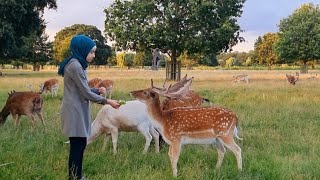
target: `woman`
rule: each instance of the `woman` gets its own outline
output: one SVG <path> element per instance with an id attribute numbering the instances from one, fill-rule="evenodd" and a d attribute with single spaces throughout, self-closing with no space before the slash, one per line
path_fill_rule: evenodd
<path id="1" fill-rule="evenodd" d="M 67 58 L 62 62 L 58 71 L 58 74 L 64 77 L 64 82 L 63 103 L 61 111 L 62 129 L 65 136 L 69 137 L 70 143 L 69 166 L 69 179 L 82 179 L 82 165 L 83 155 L 87 142 L 87 138 L 90 134 L 91 114 L 89 101 L 101 104 L 108 104 L 115 108 L 119 108 L 120 104 L 115 100 L 106 99 L 98 94 L 106 93 L 106 89 L 104 87 L 97 89 L 89 89 L 86 69 L 95 56 L 96 46 L 93 40 L 86 36 L 82 35 L 76 35 L 71 40 L 70 48 L 72 53 L 71 57 Z"/>

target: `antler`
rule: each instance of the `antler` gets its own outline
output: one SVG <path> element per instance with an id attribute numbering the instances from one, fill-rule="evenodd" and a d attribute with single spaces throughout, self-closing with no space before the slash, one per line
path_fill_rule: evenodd
<path id="1" fill-rule="evenodd" d="M 191 85 L 193 77 L 188 79 L 187 78 L 187 74 L 184 78 L 175 84 L 174 85 L 170 85 L 167 89 L 163 84 L 163 88 L 156 87 L 153 85 L 153 81 L 151 78 L 151 88 L 154 92 L 159 94 L 159 95 L 174 99 L 178 99 L 183 98 L 187 95 Z"/>

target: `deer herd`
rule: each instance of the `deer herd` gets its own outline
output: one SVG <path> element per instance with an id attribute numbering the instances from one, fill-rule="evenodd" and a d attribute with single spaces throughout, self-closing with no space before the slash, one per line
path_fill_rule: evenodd
<path id="1" fill-rule="evenodd" d="M 102 148 L 105 149 L 107 140 L 111 137 L 113 148 L 113 154 L 117 153 L 118 132 L 140 132 L 145 138 L 145 142 L 143 153 L 147 152 L 153 138 L 154 139 L 156 154 L 160 151 L 161 140 L 167 143 L 169 147 L 168 155 L 171 163 L 173 176 L 178 176 L 177 164 L 184 144 L 212 144 L 216 146 L 218 156 L 216 166 L 218 170 L 222 164 L 226 150 L 229 149 L 235 156 L 238 170 L 242 171 L 242 160 L 241 149 L 234 139 L 243 140 L 238 136 L 239 124 L 239 120 L 235 112 L 229 109 L 211 104 L 208 100 L 191 89 L 193 78 L 188 78 L 187 74 L 183 79 L 170 86 L 166 86 L 166 80 L 161 87 L 155 86 L 152 78 L 150 87 L 145 89 L 130 92 L 131 96 L 135 98 L 135 100 L 128 101 L 118 109 L 114 109 L 109 105 L 104 105 L 97 114 L 91 126 L 92 131 L 91 135 L 88 139 L 88 144 L 92 142 L 100 135 L 105 135 L 105 140 Z M 0 125 L 4 124 L 8 116 L 11 114 L 15 125 L 19 125 L 21 115 L 27 116 L 33 128 L 35 127 L 35 120 L 33 116 L 35 113 L 40 119 L 45 130 L 46 129 L 42 111 L 43 107 L 43 99 L 42 94 L 50 92 L 52 97 L 58 96 L 59 84 L 58 79 L 50 79 L 40 84 L 40 91 L 33 91 L 31 85 L 27 85 L 31 91 L 21 92 L 12 91 L 8 93 L 8 98 L 0 114 Z M 114 84 L 113 80 L 94 78 L 87 83 L 90 88 L 105 87 L 110 99 Z M 249 84 L 249 76 L 245 74 L 233 75 L 233 81 L 236 82 L 244 81 Z M 294 86 L 299 79 L 299 72 L 294 75 L 286 74 L 287 81 Z M 313 79 L 318 75 L 316 74 L 309 79 Z M 210 104 L 205 106 L 204 103 L 210 103 Z"/>

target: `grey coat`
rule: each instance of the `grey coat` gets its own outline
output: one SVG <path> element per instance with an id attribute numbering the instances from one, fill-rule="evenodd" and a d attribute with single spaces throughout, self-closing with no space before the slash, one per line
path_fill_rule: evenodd
<path id="1" fill-rule="evenodd" d="M 63 103 L 61 111 L 62 130 L 64 134 L 68 137 L 89 137 L 91 132 L 91 118 L 90 105 L 89 101 L 95 102 L 101 104 L 105 104 L 107 100 L 103 97 L 98 95 L 91 91 L 88 85 L 87 73 L 82 67 L 78 60 L 73 59 L 64 67 L 64 82 Z"/>

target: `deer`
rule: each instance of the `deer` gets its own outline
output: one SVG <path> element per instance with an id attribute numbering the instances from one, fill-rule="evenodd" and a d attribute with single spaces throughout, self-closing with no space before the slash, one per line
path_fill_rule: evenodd
<path id="1" fill-rule="evenodd" d="M 296 76 L 291 75 L 287 74 L 286 73 L 287 80 L 290 84 L 295 85 L 296 83 L 299 79 L 299 74 L 300 73 L 296 72 Z"/>
<path id="2" fill-rule="evenodd" d="M 131 95 L 138 100 L 146 104 L 148 113 L 152 123 L 156 129 L 158 129 L 160 133 L 169 146 L 169 150 L 168 154 L 171 162 L 173 176 L 177 178 L 178 172 L 177 165 L 183 144 L 215 144 L 218 152 L 218 160 L 216 165 L 216 169 L 220 168 L 223 161 L 226 150 L 225 147 L 233 152 L 237 161 L 238 170 L 242 171 L 242 165 L 241 148 L 235 143 L 234 136 L 238 139 L 242 140 L 238 135 L 238 123 L 239 123 L 237 115 L 232 111 L 226 108 L 217 106 L 205 107 L 193 107 L 189 108 L 187 107 L 177 108 L 166 111 L 162 110 L 160 102 L 160 95 L 166 97 L 175 99 L 183 97 L 187 94 L 192 81 L 192 77 L 172 89 L 170 87 L 165 90 L 160 90 L 153 86 L 153 82 L 151 79 L 151 88 L 140 90 L 132 91 Z"/>
<path id="3" fill-rule="evenodd" d="M 315 74 L 310 74 L 310 77 L 306 78 L 309 79 L 316 79 L 317 75 L 318 74 L 313 75 Z"/>
<path id="4" fill-rule="evenodd" d="M 42 96 L 41 98 L 41 93 L 37 92 L 20 92 L 10 91 L 12 92 L 8 93 L 9 96 L 7 100 L 5 105 L 0 113 L 0 125 L 4 124 L 8 116 L 11 114 L 13 119 L 16 126 L 20 125 L 20 119 L 21 115 L 26 115 L 29 119 L 34 130 L 35 126 L 35 120 L 33 116 L 33 114 L 37 114 L 41 121 L 44 128 L 45 130 L 45 124 L 42 113 L 43 101 Z"/>
<path id="5" fill-rule="evenodd" d="M 47 80 L 43 83 L 40 84 L 40 90 L 38 90 L 42 93 L 47 93 L 48 91 L 51 92 L 52 97 L 55 96 L 57 96 L 58 91 L 59 87 L 59 83 L 58 79 L 50 79 L 48 80 Z"/>
<path id="6" fill-rule="evenodd" d="M 209 99 L 204 98 L 194 91 L 193 90 L 189 90 L 185 97 L 180 99 L 165 98 L 162 102 L 161 105 L 162 110 L 168 110 L 180 107 L 200 107 L 206 102 L 211 104 L 211 101 L 210 103 Z M 159 139 L 160 149 L 165 142 L 160 134 Z M 166 86 L 165 88 L 166 79 L 163 84 L 163 88 L 155 87 L 160 90 L 164 90 L 168 88 Z M 180 83 L 185 81 L 186 79 L 187 81 L 187 73 L 183 79 L 181 79 Z M 176 83 L 176 87 L 177 86 L 180 84 Z"/>
<path id="7" fill-rule="evenodd" d="M 234 77 L 233 81 L 235 82 L 246 81 L 244 82 L 249 83 L 249 76 L 246 74 L 239 74 L 237 75 L 233 75 L 233 79 Z"/>
<path id="8" fill-rule="evenodd" d="M 99 78 L 94 78 L 90 80 L 89 79 L 88 86 L 91 88 L 93 88 L 101 81 L 103 80 Z"/>
<path id="9" fill-rule="evenodd" d="M 106 80 L 102 80 L 95 85 L 94 87 L 96 88 L 105 87 L 106 89 L 105 98 L 108 93 L 109 95 L 109 99 L 111 99 L 111 95 L 114 84 L 115 83 L 111 80 L 105 79 Z"/>
<path id="10" fill-rule="evenodd" d="M 104 134 L 106 135 L 106 140 L 104 141 L 103 148 L 104 151 L 107 142 L 110 136 L 112 140 L 113 146 L 113 153 L 116 154 L 117 152 L 117 148 L 118 132 L 122 131 L 127 132 L 135 132 L 137 131 L 144 135 L 146 140 L 143 152 L 145 154 L 148 150 L 153 137 L 155 141 L 155 149 L 156 153 L 159 153 L 159 133 L 154 129 L 148 116 L 145 104 L 139 101 L 135 100 L 136 101 L 127 101 L 125 105 L 121 105 L 119 109 L 115 109 L 109 105 L 104 105 L 99 111 L 96 117 L 91 126 L 91 134 L 88 140 L 88 144 L 95 140 L 99 135 Z"/>

